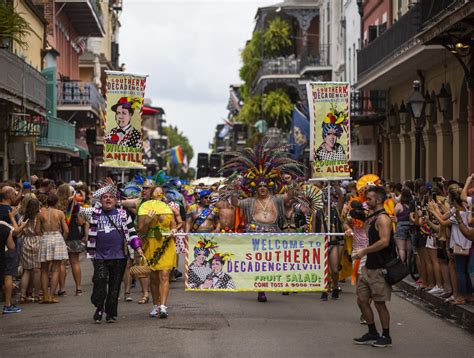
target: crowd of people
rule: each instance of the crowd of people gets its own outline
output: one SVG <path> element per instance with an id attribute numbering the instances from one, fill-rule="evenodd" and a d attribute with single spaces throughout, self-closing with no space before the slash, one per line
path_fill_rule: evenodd
<path id="1" fill-rule="evenodd" d="M 134 280 L 130 273 L 132 266 L 145 261 L 149 274 L 135 277 L 143 292 L 138 304 L 147 304 L 152 299 L 150 317 L 167 318 L 170 283 L 182 275 L 177 269 L 179 255 L 186 252 L 186 233 L 210 233 L 246 232 L 267 233 L 284 232 L 296 234 L 300 232 L 332 233 L 329 239 L 330 290 L 321 294 L 321 300 L 338 299 L 341 291 L 340 280 L 350 280 L 356 285 L 362 323 L 368 325 L 370 332 L 354 340 L 358 344 L 370 343 L 382 347 L 390 345 L 389 314 L 385 302 L 390 300 L 391 287 L 384 279 L 385 264 L 395 256 L 404 262 L 415 262 L 419 274 L 418 287 L 453 304 L 468 304 L 473 301 L 471 275 L 469 267 L 474 230 L 472 175 L 463 183 L 436 177 L 431 183 L 421 179 L 399 183 L 386 182 L 374 175 L 366 175 L 355 181 L 308 184 L 306 178 L 302 177 L 298 163 L 275 152 L 273 156 L 262 149 L 250 159 L 250 154 L 237 156 L 225 165 L 235 173 L 228 180 L 208 186 L 201 184 L 193 186 L 160 173 L 151 178 L 136 177 L 131 183 L 116 183 L 108 177 L 96 185 L 88 186 L 81 182 L 62 183 L 34 176 L 27 182 L 5 182 L 0 184 L 0 277 L 3 286 L 4 314 L 22 312 L 13 297 L 15 278 L 19 278 L 19 303 L 56 304 L 66 293 L 67 267 L 71 270 L 77 296 L 83 294 L 81 267 L 85 262 L 81 255 L 91 258 L 94 270 L 91 302 L 95 307 L 94 322 L 115 322 L 122 285 L 125 302 L 133 301 L 129 291 Z M 210 261 L 203 259 L 208 247 L 204 245 L 190 250 L 194 276 L 189 279 L 189 287 L 223 287 L 212 281 L 212 272 L 221 273 L 225 255 L 218 254 Z M 373 301 L 382 323 L 382 336 L 377 332 L 371 307 Z M 258 302 L 267 302 L 265 292 L 258 292 Z M 265 165 L 257 165 L 260 159 Z"/>

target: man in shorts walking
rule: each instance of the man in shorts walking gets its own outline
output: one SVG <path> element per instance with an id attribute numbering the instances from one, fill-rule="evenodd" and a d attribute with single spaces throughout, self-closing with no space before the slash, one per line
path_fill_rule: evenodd
<path id="1" fill-rule="evenodd" d="M 390 218 L 384 209 L 384 202 L 386 198 L 386 194 L 383 187 L 374 186 L 367 189 L 367 204 L 372 214 L 367 217 L 366 225 L 369 241 L 369 246 L 355 251 L 352 256 L 359 259 L 367 255 L 366 265 L 362 270 L 357 287 L 357 302 L 362 314 L 368 325 L 369 331 L 361 337 L 353 339 L 355 343 L 361 345 L 370 344 L 375 347 L 386 347 L 391 346 L 392 342 L 389 331 L 390 314 L 386 306 L 385 302 L 390 300 L 391 294 L 391 287 L 385 280 L 384 274 L 385 264 L 392 260 L 396 256 L 393 238 L 392 237 L 392 224 Z M 374 320 L 374 315 L 371 306 L 371 299 L 373 301 L 382 325 L 382 334 L 380 337 L 377 331 Z"/>

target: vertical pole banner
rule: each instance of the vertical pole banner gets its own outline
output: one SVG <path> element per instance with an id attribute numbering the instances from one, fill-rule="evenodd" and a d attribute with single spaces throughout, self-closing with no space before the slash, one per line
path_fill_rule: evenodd
<path id="1" fill-rule="evenodd" d="M 142 163 L 143 155 L 143 143 L 141 114 L 143 105 L 147 75 L 134 74 L 115 71 L 106 71 L 107 76 L 106 95 L 106 113 L 104 143 L 104 163 L 100 166 L 109 167 L 135 169 L 145 169 Z"/>
<path id="2" fill-rule="evenodd" d="M 346 178 L 350 178 L 350 168 L 349 164 L 350 156 L 350 119 L 349 115 L 350 91 L 349 83 L 345 82 L 316 82 L 307 84 L 307 90 L 310 113 L 311 134 L 310 147 L 310 158 L 312 161 L 312 178 L 320 180 L 338 180 Z"/>

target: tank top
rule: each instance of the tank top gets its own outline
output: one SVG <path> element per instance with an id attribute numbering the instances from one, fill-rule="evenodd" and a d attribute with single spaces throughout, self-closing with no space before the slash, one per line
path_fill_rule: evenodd
<path id="1" fill-rule="evenodd" d="M 396 257 L 396 253 L 394 243 L 393 235 L 393 231 L 391 230 L 390 238 L 390 242 L 388 246 L 381 250 L 377 252 L 367 254 L 366 269 L 376 269 L 385 268 L 385 265 Z M 369 246 L 375 243 L 380 240 L 379 234 L 375 226 L 376 218 L 370 223 L 368 232 Z M 380 215 L 388 215 L 385 211 L 381 211 L 376 217 Z"/>
<path id="2" fill-rule="evenodd" d="M 403 208 L 403 211 L 397 214 L 397 221 L 400 222 L 405 221 L 409 221 L 410 219 L 410 208 L 405 205 L 406 204 L 401 204 Z"/>

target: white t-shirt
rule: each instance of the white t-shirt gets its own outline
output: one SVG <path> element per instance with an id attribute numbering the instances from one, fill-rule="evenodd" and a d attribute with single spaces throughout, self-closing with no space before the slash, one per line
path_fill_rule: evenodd
<path id="1" fill-rule="evenodd" d="M 460 230 L 458 221 L 456 220 L 455 216 L 451 216 L 449 220 L 450 220 L 451 224 L 450 248 L 452 249 L 455 243 L 460 246 L 464 249 L 470 249 L 473 243 L 465 237 Z M 468 226 L 467 222 L 468 212 L 466 211 L 459 211 L 460 215 L 465 226 Z"/>

